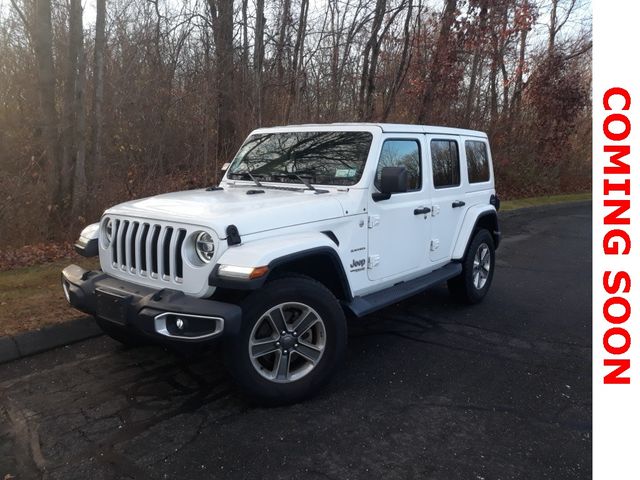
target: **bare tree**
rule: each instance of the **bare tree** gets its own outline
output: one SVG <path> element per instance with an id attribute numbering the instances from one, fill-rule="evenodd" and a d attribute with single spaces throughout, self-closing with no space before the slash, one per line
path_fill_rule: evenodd
<path id="1" fill-rule="evenodd" d="M 363 63 L 360 83 L 359 100 L 359 116 L 364 120 L 370 120 L 373 112 L 373 101 L 374 81 L 380 48 L 380 40 L 379 36 L 387 6 L 387 0 L 376 0 L 374 11 L 373 22 L 368 40 L 363 51 Z"/>
<path id="2" fill-rule="evenodd" d="M 469 85 L 465 105 L 463 126 L 469 127 L 472 121 L 473 105 L 476 98 L 476 87 L 478 80 L 481 64 L 485 50 L 485 40 L 487 36 L 486 28 L 487 22 L 488 0 L 480 0 L 477 30 L 473 34 L 471 40 L 475 51 L 473 57 L 469 81 Z"/>
<path id="3" fill-rule="evenodd" d="M 301 83 L 299 77 L 302 72 L 304 50 L 304 46 L 307 24 L 307 20 L 309 4 L 309 0 L 301 0 L 299 20 L 298 23 L 296 41 L 294 47 L 293 57 L 289 82 L 289 90 L 286 102 L 286 108 L 284 117 L 286 124 L 290 121 L 291 109 L 295 107 L 299 99 L 299 91 Z"/>
<path id="4" fill-rule="evenodd" d="M 69 32 L 67 41 L 66 75 L 64 84 L 63 105 L 63 124 L 62 164 L 60 182 L 60 192 L 58 200 L 59 204 L 71 204 L 77 148 L 80 141 L 85 141 L 78 138 L 77 124 L 78 118 L 78 107 L 77 102 L 79 75 L 79 56 L 84 54 L 82 42 L 82 8 L 79 0 L 70 0 L 68 6 L 68 12 Z"/>
<path id="5" fill-rule="evenodd" d="M 443 80 L 444 72 L 449 64 L 449 57 L 452 46 L 450 41 L 452 36 L 452 28 L 454 23 L 457 6 L 457 0 L 446 0 L 436 44 L 429 67 L 426 81 L 422 96 L 421 106 L 418 115 L 418 121 L 424 123 L 433 118 L 434 112 L 434 107 L 437 96 L 436 89 Z"/>
<path id="6" fill-rule="evenodd" d="M 236 134 L 234 120 L 232 113 L 234 101 L 233 96 L 233 72 L 234 68 L 233 57 L 233 0 L 208 0 L 213 26 L 213 30 L 216 48 L 217 96 L 217 160 L 226 159 L 234 147 Z"/>
<path id="7" fill-rule="evenodd" d="M 54 211 L 58 205 L 58 177 L 60 170 L 58 143 L 59 132 L 58 127 L 58 113 L 56 107 L 55 80 L 55 72 L 53 56 L 53 40 L 51 10 L 51 0 L 35 0 L 35 17 L 32 27 L 31 37 L 34 43 L 34 49 L 36 60 L 38 84 L 38 96 L 40 101 L 41 117 L 40 128 L 42 132 L 43 148 L 41 163 L 45 171 L 48 184 L 49 198 L 48 211 Z M 52 222 L 55 216 L 49 215 L 48 231 L 49 235 L 53 227 Z"/>
<path id="8" fill-rule="evenodd" d="M 104 83 L 104 60 L 106 44 L 106 0 L 96 0 L 96 7 L 95 41 L 94 50 L 93 75 L 93 100 L 92 129 L 92 145 L 91 150 L 93 158 L 89 165 L 89 183 L 93 186 L 96 172 L 100 173 L 103 167 L 102 148 L 103 115 Z"/>
<path id="9" fill-rule="evenodd" d="M 103 208 L 125 199 L 208 184 L 219 174 L 217 163 L 227 160 L 245 133 L 258 126 L 298 122 L 375 120 L 467 126 L 490 131 L 499 184 L 506 197 L 588 188 L 588 156 L 591 29 L 589 13 L 580 0 L 444 0 L 436 13 L 421 0 L 329 0 L 320 3 L 307 0 L 265 0 L 170 2 L 160 0 L 96 2 L 95 42 L 84 41 L 80 0 L 9 0 L 13 8 L 0 10 L 0 166 L 0 190 L 9 198 L 23 200 L 20 214 L 0 207 L 2 221 L 16 226 L 16 233 L 0 229 L 0 242 L 19 243 L 23 237 L 43 239 L 45 223 L 50 237 L 61 239 L 77 228 L 62 216 L 98 218 Z M 90 202 L 84 202 L 89 185 L 101 192 Z"/>
<path id="10" fill-rule="evenodd" d="M 285 68 L 284 64 L 285 58 L 285 51 L 288 41 L 288 35 L 291 13 L 291 0 L 282 0 L 282 10 L 279 21 L 280 21 L 279 30 L 275 49 L 276 79 L 278 87 L 282 87 L 284 83 Z"/>
<path id="11" fill-rule="evenodd" d="M 75 84 L 74 107 L 74 115 L 76 123 L 75 130 L 75 157 L 73 177 L 72 204 L 72 214 L 75 220 L 83 211 L 87 193 L 87 188 L 85 144 L 85 94 L 86 72 L 86 58 L 84 46 L 84 38 L 82 24 L 82 9 L 81 0 L 71 0 L 71 7 L 74 11 L 74 19 L 77 23 L 76 27 L 72 30 L 74 35 L 71 41 L 77 44 L 76 49 L 78 53 L 78 70 Z"/>
<path id="12" fill-rule="evenodd" d="M 556 52 L 556 42 L 557 36 L 570 18 L 573 11 L 576 6 L 576 0 L 567 0 L 564 5 L 560 0 L 551 0 L 551 3 L 549 17 L 550 17 L 549 24 L 549 34 L 547 51 L 550 56 L 554 55 Z M 564 12 L 560 11 L 561 6 L 564 6 Z"/>
<path id="13" fill-rule="evenodd" d="M 411 33 L 411 23 L 413 19 L 413 0 L 408 0 L 403 32 L 403 46 L 396 74 L 387 96 L 385 100 L 382 117 L 382 121 L 386 121 L 393 107 L 397 95 L 404 81 L 410 61 L 410 50 L 412 38 Z"/>
<path id="14" fill-rule="evenodd" d="M 256 12 L 255 35 L 254 56 L 253 63 L 255 78 L 255 89 L 256 93 L 255 106 L 255 116 L 258 124 L 262 124 L 263 88 L 263 74 L 264 52 L 264 30 L 265 26 L 264 7 L 264 0 L 256 0 Z"/>

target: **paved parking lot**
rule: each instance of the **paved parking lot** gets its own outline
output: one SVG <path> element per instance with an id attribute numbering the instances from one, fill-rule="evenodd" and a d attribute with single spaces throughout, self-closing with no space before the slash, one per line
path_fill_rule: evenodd
<path id="1" fill-rule="evenodd" d="M 501 225 L 506 238 L 498 253 L 497 269 L 491 293 L 481 305 L 466 308 L 452 302 L 443 286 L 351 324 L 347 361 L 340 373 L 320 395 L 297 406 L 264 409 L 250 404 L 227 378 L 216 352 L 188 360 L 154 347 L 128 350 L 103 337 L 0 366 L 0 478 L 9 473 L 20 479 L 187 478 L 424 479 L 582 479 L 591 477 L 591 205 L 575 204 L 505 214 Z"/>

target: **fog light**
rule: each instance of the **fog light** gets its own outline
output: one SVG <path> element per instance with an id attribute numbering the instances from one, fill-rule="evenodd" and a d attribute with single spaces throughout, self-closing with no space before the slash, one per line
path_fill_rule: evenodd
<path id="1" fill-rule="evenodd" d="M 224 326 L 224 321 L 222 318 L 175 312 L 164 312 L 155 316 L 154 321 L 154 326 L 155 330 L 158 334 L 173 338 L 188 340 L 204 339 L 216 336 L 222 333 Z"/>

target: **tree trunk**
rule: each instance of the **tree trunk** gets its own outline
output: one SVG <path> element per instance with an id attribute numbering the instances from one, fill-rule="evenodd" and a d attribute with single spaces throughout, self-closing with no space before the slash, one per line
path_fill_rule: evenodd
<path id="1" fill-rule="evenodd" d="M 555 52 L 555 41 L 557 33 L 557 16 L 558 0 L 552 0 L 551 3 L 550 22 L 549 27 L 549 31 L 548 48 L 547 53 L 550 58 Z"/>
<path id="2" fill-rule="evenodd" d="M 262 125 L 263 95 L 263 73 L 264 51 L 264 29 L 265 25 L 264 8 L 264 0 L 256 0 L 256 13 L 255 36 L 254 54 L 253 65 L 256 85 L 255 114 L 257 125 Z"/>
<path id="3" fill-rule="evenodd" d="M 332 120 L 337 115 L 340 98 L 340 91 L 341 75 L 339 74 L 340 52 L 340 33 L 337 28 L 338 22 L 338 15 L 337 0 L 329 0 L 327 3 L 327 11 L 326 15 L 329 17 L 330 25 L 331 50 L 330 73 L 329 81 L 331 85 L 331 92 L 329 92 L 329 116 Z"/>
<path id="4" fill-rule="evenodd" d="M 379 40 L 378 36 L 381 28 L 386 8 L 386 0 L 376 0 L 373 22 L 371 32 L 363 53 L 363 65 L 361 74 L 359 94 L 359 116 L 362 121 L 370 119 L 373 112 L 373 99 L 374 81 L 379 51 Z"/>
<path id="5" fill-rule="evenodd" d="M 86 161 L 85 132 L 86 130 L 85 111 L 86 58 L 84 50 L 84 42 L 82 24 L 82 9 L 81 0 L 71 0 L 72 8 L 76 9 L 76 18 L 80 27 L 74 30 L 76 37 L 72 40 L 77 43 L 78 59 L 78 74 L 76 84 L 75 102 L 74 106 L 76 123 L 76 139 L 75 166 L 72 199 L 72 213 L 74 220 L 84 213 L 84 208 L 87 192 Z"/>
<path id="6" fill-rule="evenodd" d="M 76 119 L 76 101 L 78 76 L 78 63 L 80 52 L 77 38 L 82 38 L 82 8 L 79 0 L 70 0 L 68 5 L 69 13 L 68 53 L 66 75 L 64 86 L 63 101 L 63 145 L 60 193 L 60 200 L 64 206 L 71 206 L 72 192 L 78 141 Z"/>
<path id="7" fill-rule="evenodd" d="M 38 94 L 41 113 L 41 126 L 43 145 L 43 152 L 40 164 L 46 176 L 49 196 L 49 203 L 48 208 L 50 213 L 46 234 L 49 235 L 52 229 L 53 215 L 58 205 L 58 194 L 60 166 L 57 145 L 59 133 L 58 128 L 58 116 L 56 108 L 55 91 L 55 72 L 53 56 L 52 39 L 51 0 L 35 0 L 35 18 L 32 35 L 36 59 L 38 86 Z"/>
<path id="8" fill-rule="evenodd" d="M 479 77 L 478 73 L 484 51 L 483 47 L 484 43 L 487 18 L 487 2 L 486 0 L 482 2 L 481 9 L 479 13 L 479 25 L 475 40 L 475 50 L 472 63 L 472 69 L 470 75 L 469 88 L 467 94 L 463 123 L 468 129 L 472 122 L 473 102 L 475 94 L 477 80 Z"/>
<path id="9" fill-rule="evenodd" d="M 492 41 L 491 64 L 489 76 L 490 98 L 490 117 L 491 131 L 497 121 L 498 111 L 498 89 L 497 85 L 498 65 L 498 35 L 496 32 L 492 32 Z"/>
<path id="10" fill-rule="evenodd" d="M 90 186 L 95 183 L 96 177 L 100 176 L 103 170 L 102 147 L 103 113 L 102 109 L 104 93 L 104 58 L 106 42 L 105 34 L 106 16 L 106 0 L 96 0 L 96 25 L 93 74 L 93 101 L 92 130 L 92 146 L 91 150 L 93 155 L 92 161 L 88 163 L 89 181 Z"/>
<path id="11" fill-rule="evenodd" d="M 409 55 L 412 37 L 411 32 L 411 23 L 413 16 L 413 0 L 408 0 L 408 4 L 403 33 L 404 35 L 404 40 L 403 47 L 397 71 L 388 96 L 385 100 L 381 120 L 386 121 L 394 104 L 396 96 L 404 81 L 410 61 L 410 55 Z"/>
<path id="12" fill-rule="evenodd" d="M 448 59 L 449 53 L 451 32 L 454 21 L 457 8 L 457 0 L 446 0 L 439 33 L 429 71 L 418 116 L 418 121 L 422 123 L 433 120 L 435 103 L 437 98 L 436 89 L 443 79 L 442 72 L 448 67 L 449 63 Z"/>
<path id="13" fill-rule="evenodd" d="M 307 16 L 308 12 L 309 0 L 301 0 L 300 13 L 298 28 L 294 50 L 293 59 L 289 84 L 289 94 L 287 99 L 285 117 L 285 123 L 289 123 L 291 114 L 291 108 L 297 105 L 299 89 L 299 81 L 298 77 L 302 69 L 304 50 L 304 43 L 306 34 Z"/>
<path id="14" fill-rule="evenodd" d="M 203 170 L 205 177 L 208 177 L 210 169 L 209 161 L 210 125 L 210 111 L 209 107 L 210 101 L 210 96 L 209 83 L 211 66 L 210 53 L 210 41 L 209 32 L 205 30 L 204 35 L 204 92 L 202 101 L 203 117 Z M 213 182 L 216 183 L 218 172 L 214 172 L 213 177 Z"/>
<path id="15" fill-rule="evenodd" d="M 233 73 L 234 69 L 233 58 L 233 0 L 208 0 L 211 11 L 216 49 L 217 93 L 217 155 L 215 169 L 217 173 L 217 165 L 220 160 L 227 161 L 229 155 L 234 147 L 236 134 L 233 101 Z"/>
<path id="16" fill-rule="evenodd" d="M 243 74 L 248 71 L 249 67 L 249 50 L 248 27 L 248 0 L 242 0 L 242 62 Z"/>
<path id="17" fill-rule="evenodd" d="M 285 51 L 284 53 L 287 38 L 291 7 L 291 0 L 283 0 L 283 8 L 280 23 L 278 38 L 276 45 L 276 64 L 277 82 L 280 89 L 284 84 L 284 61 Z"/>
<path id="18" fill-rule="evenodd" d="M 387 120 L 392 108 L 397 94 L 403 82 L 410 62 L 409 52 L 412 38 L 410 28 L 413 15 L 413 0 L 408 0 L 408 4 L 403 33 L 404 33 L 404 43 L 398 68 L 388 96 L 385 100 L 382 117 L 383 122 Z"/>
<path id="19" fill-rule="evenodd" d="M 503 85 L 503 98 L 501 112 L 504 115 L 508 111 L 509 101 L 509 92 L 510 90 L 509 85 L 508 74 L 504 60 L 504 56 L 501 56 L 500 62 L 500 66 L 502 75 Z"/>

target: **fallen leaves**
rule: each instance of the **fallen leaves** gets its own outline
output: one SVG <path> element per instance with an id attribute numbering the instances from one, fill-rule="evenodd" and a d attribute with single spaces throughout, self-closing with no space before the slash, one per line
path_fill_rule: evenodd
<path id="1" fill-rule="evenodd" d="M 50 242 L 23 246 L 15 249 L 0 250 L 0 271 L 10 270 L 12 269 L 31 266 L 46 263 L 73 256 L 74 252 L 73 247 L 69 242 L 59 243 Z"/>

